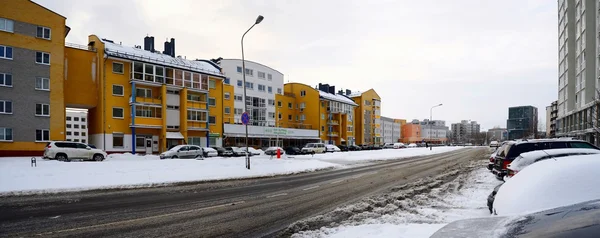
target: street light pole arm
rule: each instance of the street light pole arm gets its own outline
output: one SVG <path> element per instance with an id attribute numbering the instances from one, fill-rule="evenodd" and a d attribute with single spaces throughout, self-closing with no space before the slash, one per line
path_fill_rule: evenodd
<path id="1" fill-rule="evenodd" d="M 244 57 L 244 53 L 243 49 L 244 47 L 243 43 L 245 35 L 256 25 L 256 23 L 252 25 L 243 35 L 241 39 L 242 56 L 243 59 Z"/>

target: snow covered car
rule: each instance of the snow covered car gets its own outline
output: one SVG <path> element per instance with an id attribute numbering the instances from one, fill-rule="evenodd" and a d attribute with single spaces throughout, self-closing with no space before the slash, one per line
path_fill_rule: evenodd
<path id="1" fill-rule="evenodd" d="M 393 146 L 394 149 L 397 149 L 406 148 L 406 145 L 402 143 L 394 143 Z"/>
<path id="2" fill-rule="evenodd" d="M 495 199 L 495 195 L 496 195 L 499 189 L 502 185 L 503 184 L 498 184 L 494 189 L 488 196 L 487 201 L 487 205 L 490 212 L 491 213 L 493 214 L 493 204 Z"/>
<path id="3" fill-rule="evenodd" d="M 251 157 L 252 156 L 257 155 L 261 155 L 262 153 L 262 151 L 260 150 L 258 150 L 252 147 L 248 147 L 247 150 L 247 151 Z"/>
<path id="4" fill-rule="evenodd" d="M 164 152 L 159 155 L 160 159 L 181 159 L 198 158 L 203 157 L 203 152 L 201 147 L 194 145 L 178 145 L 173 147 L 169 150 Z"/>
<path id="5" fill-rule="evenodd" d="M 511 162 L 507 167 L 508 172 L 507 176 L 511 177 L 513 176 L 526 167 L 532 164 L 542 160 L 569 156 L 577 155 L 600 154 L 600 150 L 592 149 L 569 148 L 567 149 L 558 149 L 542 150 L 523 153 Z"/>
<path id="6" fill-rule="evenodd" d="M 326 149 L 325 147 L 325 152 L 332 152 L 330 153 L 336 152 L 340 152 L 341 150 L 340 148 L 334 145 L 328 144 L 325 145 Z"/>
<path id="7" fill-rule="evenodd" d="M 221 147 L 210 147 L 214 149 L 218 152 L 218 156 L 228 157 L 233 155 L 233 152 L 231 151 L 229 151 Z"/>
<path id="8" fill-rule="evenodd" d="M 418 145 L 414 143 L 410 143 L 408 146 L 408 148 L 416 148 L 417 146 Z"/>
<path id="9" fill-rule="evenodd" d="M 283 148 L 279 147 L 270 147 L 268 148 L 264 151 L 265 155 L 276 155 L 277 153 L 278 148 L 280 150 L 280 154 L 285 154 L 285 152 Z"/>
<path id="10" fill-rule="evenodd" d="M 394 148 L 394 143 L 385 143 L 383 147 L 383 149 L 390 149 Z"/>
<path id="11" fill-rule="evenodd" d="M 235 157 L 246 156 L 246 151 L 241 148 L 237 147 L 225 147 L 224 149 L 228 151 Z"/>
<path id="12" fill-rule="evenodd" d="M 47 143 L 47 144 L 44 150 L 43 158 L 48 159 L 55 159 L 61 161 L 70 161 L 73 159 L 88 160 L 99 161 L 103 161 L 107 157 L 107 153 L 100 149 L 93 148 L 88 145 L 83 143 L 64 141 L 54 141 Z"/>
<path id="13" fill-rule="evenodd" d="M 501 186 L 496 195 L 493 205 L 494 214 L 503 215 L 524 214 L 583 202 L 600 198 L 600 189 L 598 189 L 598 169 L 600 166 L 600 154 L 593 154 L 591 155 L 580 155 L 543 160 L 526 167 L 515 176 L 508 180 Z"/>
<path id="14" fill-rule="evenodd" d="M 600 200 L 591 200 L 580 203 L 551 209 L 529 214 L 513 216 L 497 216 L 469 219 L 455 221 L 448 224 L 436 231 L 430 238 L 470 238 L 493 237 L 597 237 L 600 232 Z"/>
<path id="15" fill-rule="evenodd" d="M 218 151 L 210 147 L 204 147 L 202 148 L 203 152 L 203 156 L 206 157 L 214 157 L 218 156 Z"/>

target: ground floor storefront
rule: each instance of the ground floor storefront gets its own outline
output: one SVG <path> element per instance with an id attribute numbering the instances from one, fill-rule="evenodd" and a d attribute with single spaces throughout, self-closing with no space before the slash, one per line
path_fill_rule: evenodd
<path id="1" fill-rule="evenodd" d="M 261 148 L 261 149 L 273 146 L 278 146 L 283 147 L 292 146 L 301 147 L 308 143 L 320 142 L 319 133 L 317 130 L 282 128 L 255 126 L 248 126 L 248 146 L 256 148 Z M 230 124 L 224 124 L 224 132 L 223 146 L 236 146 L 238 147 L 245 146 L 246 136 L 246 129 L 244 125 Z"/>

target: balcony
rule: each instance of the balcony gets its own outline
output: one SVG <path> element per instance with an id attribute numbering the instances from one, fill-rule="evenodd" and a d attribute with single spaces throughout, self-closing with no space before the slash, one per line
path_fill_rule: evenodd
<path id="1" fill-rule="evenodd" d="M 158 118 L 140 117 L 136 117 L 135 120 L 135 124 L 130 124 L 130 127 L 135 128 L 143 128 L 158 129 L 162 128 L 162 118 Z"/>
<path id="2" fill-rule="evenodd" d="M 330 132 L 326 134 L 328 135 L 326 136 L 331 137 L 337 137 L 340 135 L 336 132 Z"/>
<path id="3" fill-rule="evenodd" d="M 197 131 L 207 131 L 209 130 L 207 126 L 208 121 L 190 121 L 188 120 L 187 122 L 188 130 Z"/>
<path id="4" fill-rule="evenodd" d="M 339 121 L 335 120 L 330 120 L 326 122 L 328 123 L 326 124 L 331 125 L 339 125 Z"/>
<path id="5" fill-rule="evenodd" d="M 206 110 L 207 108 L 207 102 L 205 101 L 194 101 L 188 100 L 187 103 L 187 107 L 190 108 L 198 109 L 202 109 Z"/>
<path id="6" fill-rule="evenodd" d="M 140 104 L 146 104 L 153 105 L 162 106 L 162 101 L 160 98 L 144 97 L 136 97 L 135 99 L 135 103 Z"/>

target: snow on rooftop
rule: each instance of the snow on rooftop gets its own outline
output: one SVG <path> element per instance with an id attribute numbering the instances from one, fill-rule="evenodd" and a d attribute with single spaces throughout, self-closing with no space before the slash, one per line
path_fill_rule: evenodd
<path id="1" fill-rule="evenodd" d="M 320 97 L 330 100 L 343 103 L 348 104 L 355 106 L 358 106 L 354 101 L 342 95 L 334 94 L 329 93 L 321 90 L 318 90 L 320 95 Z"/>
<path id="2" fill-rule="evenodd" d="M 125 46 L 108 41 L 102 40 L 105 45 L 105 50 L 108 55 L 116 57 L 152 63 L 180 68 L 202 73 L 206 73 L 219 76 L 223 76 L 220 69 L 209 63 L 204 61 L 189 60 L 168 55 L 157 52 L 152 52 L 128 46 Z"/>
<path id="3" fill-rule="evenodd" d="M 360 91 L 353 91 L 355 92 L 351 92 L 348 96 L 349 97 L 354 97 L 361 96 L 362 92 Z"/>

